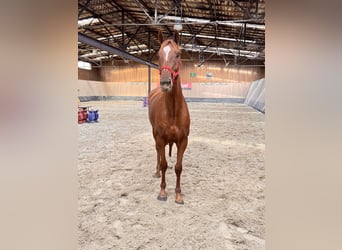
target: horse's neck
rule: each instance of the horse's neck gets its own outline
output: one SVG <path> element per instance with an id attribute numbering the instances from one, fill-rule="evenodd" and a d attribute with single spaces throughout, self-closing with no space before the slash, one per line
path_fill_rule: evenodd
<path id="1" fill-rule="evenodd" d="M 180 101 L 180 99 L 184 98 L 183 95 L 181 87 L 180 76 L 178 76 L 175 83 L 173 85 L 172 90 L 172 94 L 175 100 L 179 103 Z"/>
<path id="2" fill-rule="evenodd" d="M 178 76 L 175 83 L 173 85 L 172 90 L 169 94 L 168 92 L 166 100 L 167 101 L 167 105 L 169 112 L 174 119 L 176 116 L 176 114 L 178 114 L 183 104 L 183 100 L 184 98 L 181 87 L 180 78 L 179 76 Z"/>

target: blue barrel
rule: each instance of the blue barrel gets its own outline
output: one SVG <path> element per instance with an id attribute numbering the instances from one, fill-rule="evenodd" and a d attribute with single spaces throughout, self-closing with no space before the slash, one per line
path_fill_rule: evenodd
<path id="1" fill-rule="evenodd" d="M 94 122 L 95 120 L 95 114 L 94 110 L 89 110 L 88 113 L 88 120 L 86 121 L 90 122 Z"/>
<path id="2" fill-rule="evenodd" d="M 94 110 L 95 117 L 94 121 L 96 121 L 97 122 L 99 117 L 98 110 Z"/>

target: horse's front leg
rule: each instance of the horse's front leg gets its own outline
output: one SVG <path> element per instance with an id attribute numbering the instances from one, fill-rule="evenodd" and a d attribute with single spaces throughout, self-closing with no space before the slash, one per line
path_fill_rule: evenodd
<path id="1" fill-rule="evenodd" d="M 157 159 L 156 172 L 153 176 L 157 178 L 160 178 L 161 177 L 160 170 L 161 172 L 160 164 L 160 160 L 161 162 L 160 157 L 160 155 L 156 144 Z"/>
<path id="2" fill-rule="evenodd" d="M 179 204 L 184 204 L 183 198 L 181 194 L 180 181 L 180 179 L 182 171 L 182 165 L 183 155 L 186 148 L 187 147 L 188 139 L 186 136 L 180 143 L 177 143 L 177 161 L 175 167 L 175 171 L 177 179 L 176 182 L 176 189 L 175 187 L 176 197 L 175 202 Z"/>
<path id="3" fill-rule="evenodd" d="M 167 200 L 167 194 L 165 190 L 166 186 L 165 175 L 167 167 L 167 163 L 165 155 L 165 144 L 163 143 L 159 143 L 157 146 L 158 153 L 160 157 L 160 169 L 162 173 L 161 183 L 160 185 L 161 189 L 159 194 L 158 196 L 158 200 L 165 201 Z"/>

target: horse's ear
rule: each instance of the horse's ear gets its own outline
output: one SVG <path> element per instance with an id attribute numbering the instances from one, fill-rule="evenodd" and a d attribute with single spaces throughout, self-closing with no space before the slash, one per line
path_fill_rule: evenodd
<path id="1" fill-rule="evenodd" d="M 158 37 L 158 39 L 160 42 L 161 43 L 165 40 L 163 34 L 162 30 L 159 30 Z"/>
<path id="2" fill-rule="evenodd" d="M 180 38 L 179 34 L 177 30 L 175 30 L 174 37 L 174 41 L 177 42 L 175 43 L 179 45 Z"/>

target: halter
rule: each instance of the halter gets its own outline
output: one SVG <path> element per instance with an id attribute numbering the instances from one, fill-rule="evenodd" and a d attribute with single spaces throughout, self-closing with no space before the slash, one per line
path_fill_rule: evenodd
<path id="1" fill-rule="evenodd" d="M 167 70 L 171 73 L 172 77 L 172 80 L 175 81 L 177 77 L 180 73 L 180 70 L 181 62 L 179 59 L 178 64 L 178 71 L 175 72 L 171 67 L 167 66 L 165 66 L 165 65 L 160 68 L 159 70 L 160 76 L 162 72 L 162 70 L 166 69 Z"/>

